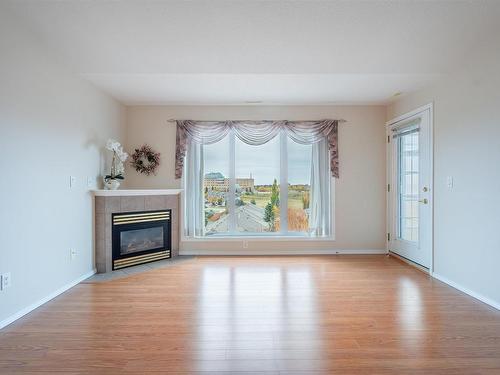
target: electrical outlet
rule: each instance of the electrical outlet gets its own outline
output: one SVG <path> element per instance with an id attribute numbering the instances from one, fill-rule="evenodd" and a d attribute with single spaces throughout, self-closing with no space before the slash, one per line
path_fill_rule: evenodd
<path id="1" fill-rule="evenodd" d="M 0 281 L 1 287 L 0 289 L 3 290 L 11 286 L 11 273 L 9 272 L 1 275 L 0 276 Z"/>
<path id="2" fill-rule="evenodd" d="M 70 260 L 74 260 L 76 258 L 77 254 L 76 250 L 74 249 L 70 249 Z"/>
<path id="3" fill-rule="evenodd" d="M 243 241 L 243 248 L 246 248 L 244 249 L 248 248 L 248 241 Z"/>

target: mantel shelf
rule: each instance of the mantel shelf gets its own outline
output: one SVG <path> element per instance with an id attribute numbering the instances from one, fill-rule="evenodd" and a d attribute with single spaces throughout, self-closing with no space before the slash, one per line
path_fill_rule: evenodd
<path id="1" fill-rule="evenodd" d="M 134 196 L 157 195 L 177 195 L 181 193 L 182 189 L 134 189 L 112 190 L 106 190 L 100 189 L 98 190 L 92 190 L 93 196 Z"/>

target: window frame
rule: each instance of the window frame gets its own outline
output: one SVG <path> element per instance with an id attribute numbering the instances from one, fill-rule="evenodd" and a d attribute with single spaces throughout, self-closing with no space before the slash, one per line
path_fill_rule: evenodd
<path id="1" fill-rule="evenodd" d="M 255 233 L 249 232 L 239 232 L 235 230 L 236 223 L 235 212 L 236 207 L 235 203 L 236 193 L 236 160 L 235 156 L 236 144 L 236 136 L 232 128 L 227 136 L 229 137 L 229 183 L 230 181 L 228 200 L 228 206 L 230 214 L 229 227 L 227 232 L 219 233 L 208 235 L 186 236 L 184 229 L 184 225 L 180 225 L 181 235 L 181 242 L 225 241 L 251 240 L 264 241 L 294 241 L 298 240 L 313 241 L 335 241 L 335 194 L 336 178 L 330 177 L 330 194 L 331 198 L 330 205 L 331 221 L 330 234 L 323 236 L 312 235 L 307 232 L 288 231 L 288 162 L 287 143 L 288 137 L 285 131 L 280 131 L 279 135 L 280 139 L 280 204 L 286 203 L 280 207 L 280 231 L 276 232 Z M 181 223 L 184 215 L 186 196 L 182 191 L 181 204 Z M 287 186 L 284 196 L 281 187 L 282 185 Z M 184 186 L 184 173 L 180 183 Z M 283 222 L 286 226 L 286 231 L 283 231 Z"/>

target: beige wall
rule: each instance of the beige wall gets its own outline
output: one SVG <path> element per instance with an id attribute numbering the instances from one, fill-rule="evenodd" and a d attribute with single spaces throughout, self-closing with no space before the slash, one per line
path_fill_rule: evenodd
<path id="1" fill-rule="evenodd" d="M 385 107 L 381 106 L 134 106 L 127 108 L 127 136 L 126 147 L 129 152 L 143 143 L 148 143 L 162 154 L 161 166 L 157 175 L 149 177 L 140 175 L 129 169 L 127 173 L 127 187 L 132 188 L 180 188 L 180 180 L 174 179 L 175 125 L 166 121 L 171 118 L 210 120 L 231 119 L 305 119 L 338 118 L 346 119 L 347 123 L 340 125 L 339 136 L 340 168 L 340 178 L 336 181 L 335 192 L 335 241 L 311 241 L 307 242 L 295 241 L 278 242 L 268 241 L 249 241 L 248 251 L 255 249 L 285 250 L 302 249 L 324 249 L 328 250 L 341 249 L 385 249 L 385 146 L 384 139 Z M 183 242 L 180 248 L 184 251 L 202 249 L 208 249 L 226 251 L 242 249 L 242 241 L 228 241 Z"/>
<path id="2" fill-rule="evenodd" d="M 105 157 L 103 145 L 108 137 L 122 138 L 124 131 L 124 108 L 115 101 L 72 74 L 57 62 L 57 58 L 33 35 L 27 33 L 17 20 L 2 9 L 0 15 L 0 166 L 1 173 L 0 186 L 0 273 L 11 272 L 12 286 L 0 292 L 0 327 L 11 317 L 93 270 L 94 266 L 93 243 L 93 218 L 92 199 L 87 187 L 86 177 L 96 178 L 104 172 Z M 69 189 L 70 174 L 76 177 L 75 186 Z M 70 249 L 76 250 L 76 258 L 70 260 Z"/>
<path id="3" fill-rule="evenodd" d="M 402 98 L 388 107 L 387 120 L 430 102 L 434 103 L 434 273 L 459 286 L 500 306 L 500 170 L 500 52 L 497 45 L 470 52 L 471 58 L 463 61 L 461 67 L 432 87 Z M 447 176 L 453 176 L 454 185 L 452 189 L 447 188 Z"/>

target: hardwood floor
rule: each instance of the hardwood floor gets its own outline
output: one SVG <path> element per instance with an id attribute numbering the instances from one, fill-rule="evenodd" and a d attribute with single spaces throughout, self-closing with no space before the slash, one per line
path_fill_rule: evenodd
<path id="1" fill-rule="evenodd" d="M 10 373 L 121 374 L 166 373 L 257 374 L 500 374 L 500 312 L 456 290 L 393 258 L 375 255 L 367 256 L 255 257 L 198 257 L 171 267 L 157 269 L 111 281 L 82 283 L 16 322 L 0 331 L 0 374 Z"/>

